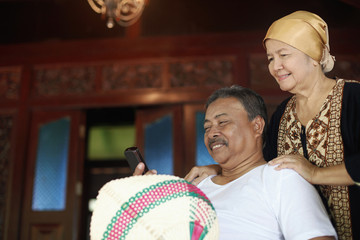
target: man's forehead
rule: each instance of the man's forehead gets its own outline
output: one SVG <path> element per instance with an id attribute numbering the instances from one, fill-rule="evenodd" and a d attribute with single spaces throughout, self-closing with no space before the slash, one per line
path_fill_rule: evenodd
<path id="1" fill-rule="evenodd" d="M 219 98 L 210 104 L 209 105 L 207 109 L 207 112 L 209 109 L 213 109 L 220 108 L 224 109 L 224 111 L 227 109 L 232 109 L 236 108 L 239 109 L 243 109 L 243 105 L 242 104 L 237 98 L 233 97 L 230 97 L 226 98 Z"/>
<path id="2" fill-rule="evenodd" d="M 205 117 L 217 117 L 229 115 L 235 111 L 239 110 L 241 111 L 245 109 L 238 99 L 234 98 L 220 98 L 210 104 L 207 109 L 205 115 Z"/>

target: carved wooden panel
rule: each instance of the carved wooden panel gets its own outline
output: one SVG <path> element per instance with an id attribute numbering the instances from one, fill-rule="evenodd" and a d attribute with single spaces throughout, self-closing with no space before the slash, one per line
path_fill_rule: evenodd
<path id="1" fill-rule="evenodd" d="M 159 63 L 139 63 L 131 64 L 119 63 L 115 63 L 110 65 L 104 65 L 102 68 L 102 89 L 106 92 L 111 90 L 128 89 L 160 88 L 162 87 L 162 81 L 164 68 L 163 64 Z"/>
<path id="2" fill-rule="evenodd" d="M 352 80 L 360 80 L 360 55 L 353 55 L 351 56 L 336 56 L 336 61 L 334 67 L 334 68 L 331 72 L 327 74 L 330 77 L 335 77 L 347 79 Z"/>
<path id="3" fill-rule="evenodd" d="M 268 61 L 265 54 L 251 54 L 249 58 L 250 78 L 250 88 L 256 91 L 257 90 L 261 90 L 265 89 L 270 90 L 278 90 L 279 88 L 278 84 L 276 82 L 270 74 L 268 68 Z"/>
<path id="4" fill-rule="evenodd" d="M 250 69 L 250 87 L 255 90 L 268 89 L 279 89 L 278 85 L 274 79 L 273 79 L 268 70 L 268 62 L 264 54 L 251 54 L 249 63 Z M 344 56 L 336 56 L 336 60 L 334 68 L 332 71 L 326 74 L 327 76 L 332 78 L 337 77 L 347 79 L 356 80 L 360 80 L 360 55 Z"/>
<path id="5" fill-rule="evenodd" d="M 218 58 L 216 59 L 203 59 L 181 60 L 170 62 L 169 67 L 169 74 L 170 86 L 174 88 L 183 87 L 199 87 L 200 89 L 204 87 L 218 86 L 222 86 L 231 85 L 234 81 L 234 59 Z"/>
<path id="6" fill-rule="evenodd" d="M 7 187 L 10 180 L 9 178 L 10 168 L 10 160 L 11 138 L 11 134 L 13 126 L 13 118 L 12 116 L 0 114 L 0 239 L 4 239 L 5 226 L 6 210 L 7 204 L 6 202 L 8 191 Z"/>
<path id="7" fill-rule="evenodd" d="M 0 68 L 0 99 L 18 99 L 19 97 L 20 86 L 21 78 L 21 68 L 19 67 L 3 67 L 5 68 Z"/>
<path id="8" fill-rule="evenodd" d="M 30 240 L 65 240 L 63 236 L 63 228 L 61 225 L 57 224 L 51 224 L 47 225 L 39 224 L 40 225 L 35 224 L 31 226 L 31 236 Z"/>
<path id="9" fill-rule="evenodd" d="M 57 67 L 45 66 L 47 67 L 39 67 L 35 68 L 35 76 L 33 90 L 33 96 L 50 96 L 73 95 L 81 95 L 88 94 L 93 92 L 95 87 L 96 69 L 94 66 L 75 66 L 71 67 L 67 66 L 63 66 Z"/>
<path id="10" fill-rule="evenodd" d="M 101 63 L 101 62 L 88 64 L 84 63 L 80 66 L 57 65 L 51 66 L 38 66 L 34 68 L 35 76 L 33 83 L 32 95 L 36 97 L 51 97 L 73 95 L 87 95 L 109 93 L 120 90 L 158 89 L 158 90 L 171 88 L 194 87 L 200 88 L 209 87 L 216 87 L 234 84 L 234 73 L 235 57 L 224 56 L 207 58 L 200 57 L 169 59 L 160 58 L 158 59 L 150 59 L 127 62 Z"/>

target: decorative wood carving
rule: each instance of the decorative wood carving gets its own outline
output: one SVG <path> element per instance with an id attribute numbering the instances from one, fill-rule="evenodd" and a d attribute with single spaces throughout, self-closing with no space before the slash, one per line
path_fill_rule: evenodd
<path id="1" fill-rule="evenodd" d="M 81 66 L 71 67 L 65 66 L 55 67 L 51 67 L 41 67 L 35 68 L 35 75 L 33 91 L 33 96 L 48 96 L 71 95 L 82 95 L 91 93 L 94 91 L 95 85 L 96 70 L 94 66 Z"/>
<path id="2" fill-rule="evenodd" d="M 198 88 L 223 86 L 233 84 L 234 80 L 234 67 L 235 57 L 221 56 L 223 57 L 214 57 L 205 59 L 200 57 L 194 57 L 190 59 L 161 59 L 131 62 L 100 63 L 84 64 L 81 66 L 43 66 L 35 68 L 35 77 L 33 85 L 33 96 L 38 97 L 49 97 L 74 95 L 92 95 L 100 93 L 104 94 L 115 91 L 120 90 L 158 89 L 171 88 L 194 87 Z M 96 89 L 97 82 L 100 82 L 100 89 Z"/>
<path id="3" fill-rule="evenodd" d="M 195 87 L 202 88 L 212 86 L 220 86 L 231 85 L 234 81 L 234 68 L 233 70 L 234 63 L 234 59 L 224 59 L 219 58 L 215 59 L 195 59 L 184 61 L 177 61 L 169 63 L 169 72 L 170 86 L 175 88 L 182 87 Z"/>
<path id="4" fill-rule="evenodd" d="M 7 191 L 8 181 L 10 181 L 9 177 L 10 167 L 10 163 L 11 135 L 13 124 L 13 117 L 8 115 L 4 115 L 0 114 L 0 172 L 0 239 L 4 239 L 5 226 L 6 208 Z"/>
<path id="5" fill-rule="evenodd" d="M 3 67 L 5 68 L 0 68 L 0 99 L 17 99 L 19 98 L 19 94 L 21 78 L 21 68 L 19 67 Z"/>
<path id="6" fill-rule="evenodd" d="M 272 90 L 277 90 L 279 89 L 278 85 L 274 79 L 270 76 L 268 69 L 268 63 L 265 55 L 261 54 L 251 54 L 249 63 L 250 71 L 250 88 L 257 90 L 265 90 L 263 89 Z M 336 61 L 334 67 L 332 71 L 326 74 L 328 77 L 335 78 L 335 77 L 353 80 L 360 80 L 360 55 L 342 56 L 341 55 L 336 57 Z"/>
<path id="7" fill-rule="evenodd" d="M 265 89 L 270 90 L 277 90 L 279 89 L 278 85 L 271 75 L 270 74 L 268 68 L 268 61 L 265 54 L 251 54 L 249 58 L 250 78 L 250 88 L 251 88 L 256 91 Z"/>
<path id="8" fill-rule="evenodd" d="M 160 88 L 162 87 L 162 74 L 164 70 L 163 64 L 159 63 L 149 63 L 127 64 L 116 63 L 109 65 L 104 65 L 102 68 L 102 90 L 106 92 L 111 90 L 128 89 Z"/>
<path id="9" fill-rule="evenodd" d="M 352 80 L 360 80 L 360 55 L 344 56 L 339 55 L 341 56 L 336 56 L 336 61 L 334 67 L 334 68 L 331 72 L 327 74 L 328 76 L 333 78 L 335 77 L 347 79 Z"/>

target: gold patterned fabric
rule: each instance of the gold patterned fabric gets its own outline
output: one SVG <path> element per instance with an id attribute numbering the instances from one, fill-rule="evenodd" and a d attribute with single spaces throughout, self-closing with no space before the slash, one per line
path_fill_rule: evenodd
<path id="1" fill-rule="evenodd" d="M 322 106 L 320 112 L 305 126 L 306 144 L 308 155 L 308 160 L 319 167 L 325 167 L 337 165 L 344 162 L 344 150 L 340 127 L 342 100 L 342 93 L 345 81 L 341 79 L 336 84 Z M 350 210 L 349 193 L 348 187 L 344 186 L 330 186 L 320 185 L 321 194 L 325 197 L 340 240 L 347 240 L 352 239 Z M 278 139 L 278 155 L 293 154 L 304 154 L 304 150 L 301 141 L 301 136 L 302 126 L 296 115 L 296 99 L 294 96 L 287 104 L 285 111 L 281 119 L 280 123 Z"/>

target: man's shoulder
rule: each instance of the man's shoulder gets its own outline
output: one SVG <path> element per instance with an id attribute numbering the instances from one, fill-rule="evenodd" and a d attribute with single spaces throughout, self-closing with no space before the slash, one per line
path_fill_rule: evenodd
<path id="1" fill-rule="evenodd" d="M 301 185 L 307 188 L 308 187 L 313 186 L 308 182 L 300 175 L 294 170 L 292 169 L 286 169 L 276 170 L 276 165 L 272 166 L 268 164 L 266 164 L 263 169 L 262 176 L 262 180 L 268 189 L 269 188 L 282 188 L 286 186 L 299 186 Z"/>
<path id="2" fill-rule="evenodd" d="M 277 165 L 273 166 L 268 164 L 265 164 L 263 170 L 263 174 L 265 174 L 269 176 L 269 177 L 276 178 L 282 178 L 291 177 L 296 178 L 301 177 L 297 172 L 292 169 L 288 169 L 276 170 Z"/>
<path id="3" fill-rule="evenodd" d="M 212 180 L 211 179 L 215 176 L 217 175 L 211 175 L 207 177 L 200 182 L 199 183 L 197 186 L 198 187 L 205 185 L 211 184 L 212 182 Z"/>

